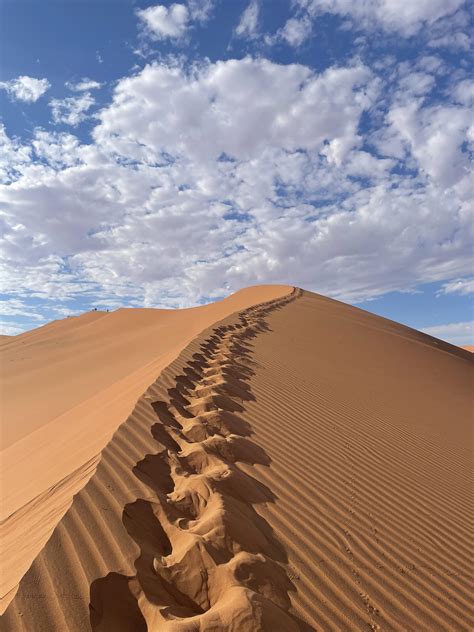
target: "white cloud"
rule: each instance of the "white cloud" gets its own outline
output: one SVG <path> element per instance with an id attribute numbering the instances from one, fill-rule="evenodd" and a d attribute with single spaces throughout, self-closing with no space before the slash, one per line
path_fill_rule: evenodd
<path id="1" fill-rule="evenodd" d="M 0 301 L 0 311 L 2 316 L 6 316 L 10 317 L 15 316 L 19 316 L 26 317 L 31 320 L 41 321 L 45 319 L 41 315 L 31 312 L 29 305 L 25 301 L 15 298 L 2 298 Z"/>
<path id="2" fill-rule="evenodd" d="M 401 105 L 396 95 L 388 116 L 378 114 L 379 141 L 388 147 L 384 159 L 367 150 L 367 142 L 374 134 L 361 131 L 361 116 L 372 111 L 384 86 L 362 63 L 330 68 L 319 74 L 300 64 L 280 65 L 264 59 L 245 58 L 188 67 L 154 63 L 118 82 L 110 104 L 99 112 L 91 144 L 82 144 L 73 135 L 36 131 L 31 148 L 7 140 L 18 159 L 11 186 L 0 187 L 5 289 L 17 296 L 55 297 L 56 301 L 79 295 L 94 301 L 129 301 L 133 304 L 183 306 L 257 282 L 288 282 L 346 300 L 359 300 L 393 290 L 415 287 L 417 283 L 465 278 L 470 272 L 473 225 L 467 174 L 460 155 L 466 117 L 462 106 L 434 107 L 413 96 Z M 452 165 L 445 174 L 433 151 L 437 142 L 445 142 Z M 396 174 L 408 164 L 421 170 L 415 175 Z M 40 160 L 30 160 L 33 151 Z"/>
<path id="3" fill-rule="evenodd" d="M 35 102 L 52 86 L 46 78 L 39 79 L 24 75 L 12 80 L 5 82 L 0 82 L 0 89 L 5 89 L 13 99 L 29 103 Z"/>
<path id="4" fill-rule="evenodd" d="M 454 51 L 469 51 L 471 47 L 471 34 L 470 36 L 472 18 L 468 10 L 459 10 L 458 12 L 447 16 L 435 23 L 430 30 L 429 37 L 428 46 L 441 49 L 444 48 Z"/>
<path id="5" fill-rule="evenodd" d="M 419 0 L 415 3 L 410 0 L 366 0 L 358 2 L 351 0 L 293 0 L 294 13 L 274 35 L 265 35 L 265 41 L 269 46 L 279 41 L 283 41 L 296 48 L 309 38 L 315 27 L 315 22 L 320 15 L 330 13 L 344 18 L 343 28 L 347 29 L 351 27 L 371 31 L 378 29 L 408 37 L 418 34 L 420 30 L 426 27 L 426 33 L 429 38 L 428 45 L 432 48 L 448 48 L 468 51 L 470 47 L 470 39 L 466 32 L 469 20 L 467 13 L 462 10 L 465 0 Z M 359 38 L 359 43 L 364 41 L 364 38 Z"/>
<path id="6" fill-rule="evenodd" d="M 72 126 L 76 126 L 87 118 L 87 112 L 95 103 L 95 98 L 88 92 L 86 92 L 76 97 L 67 97 L 63 99 L 51 99 L 49 104 L 51 108 L 53 120 L 55 124 L 63 123 Z"/>
<path id="7" fill-rule="evenodd" d="M 424 172 L 445 187 L 452 186 L 466 177 L 469 170 L 469 158 L 462 148 L 466 140 L 468 131 L 472 124 L 472 116 L 468 108 L 452 106 L 436 106 L 421 108 L 419 101 L 414 100 L 407 104 L 392 108 L 388 117 L 394 129 L 400 134 L 401 138 L 409 144 L 411 151 L 419 166 Z"/>
<path id="8" fill-rule="evenodd" d="M 454 91 L 454 97 L 456 102 L 469 107 L 472 108 L 474 104 L 474 80 L 466 79 L 461 81 L 455 86 Z"/>
<path id="9" fill-rule="evenodd" d="M 278 31 L 277 38 L 283 39 L 285 41 L 290 45 L 294 47 L 299 47 L 310 35 L 312 31 L 312 21 L 308 15 L 303 15 L 302 17 L 292 18 L 288 19 L 283 28 Z"/>
<path id="10" fill-rule="evenodd" d="M 396 161 L 392 159 L 380 159 L 365 151 L 353 151 L 350 156 L 347 166 L 347 175 L 372 179 L 373 179 L 386 177 L 392 168 L 396 165 Z"/>
<path id="11" fill-rule="evenodd" d="M 429 41 L 428 45 L 433 48 L 446 48 L 450 49 L 457 50 L 469 51 L 471 47 L 471 39 L 466 33 L 458 32 L 454 33 L 438 36 L 440 37 L 433 38 Z"/>
<path id="12" fill-rule="evenodd" d="M 45 160 L 49 165 L 56 169 L 64 168 L 82 163 L 79 140 L 75 136 L 65 133 L 48 132 L 37 128 L 32 141 L 32 145 L 35 151 L 36 156 L 41 160 Z"/>
<path id="13" fill-rule="evenodd" d="M 10 322 L 1 320 L 0 323 L 0 334 L 7 336 L 14 336 L 22 333 L 28 328 L 12 324 Z"/>
<path id="14" fill-rule="evenodd" d="M 346 68 L 332 68 L 317 76 L 307 67 L 296 64 L 285 66 L 266 61 L 246 58 L 207 65 L 190 75 L 179 68 L 156 64 L 149 65 L 137 75 L 123 80 L 117 87 L 112 105 L 99 113 L 100 123 L 94 131 L 96 141 L 111 151 L 154 162 L 164 153 L 196 159 L 217 159 L 223 152 L 237 159 L 249 158 L 267 147 L 281 147 L 291 151 L 299 148 L 320 149 L 327 145 L 326 151 L 334 162 L 340 162 L 351 148 L 359 143 L 357 124 L 362 111 L 370 106 L 374 97 L 371 72 L 362 65 Z"/>
<path id="15" fill-rule="evenodd" d="M 416 65 L 417 70 L 420 70 L 437 75 L 440 74 L 446 74 L 446 68 L 444 63 L 442 59 L 437 55 L 423 55 L 417 60 Z"/>
<path id="16" fill-rule="evenodd" d="M 445 324 L 423 328 L 421 331 L 434 337 L 439 338 L 454 345 L 461 346 L 474 345 L 474 321 L 469 321 L 467 322 L 462 322 Z"/>
<path id="17" fill-rule="evenodd" d="M 184 36 L 189 25 L 189 11 L 186 5 L 180 4 L 173 4 L 169 7 L 162 5 L 157 5 L 141 10 L 137 11 L 138 17 L 144 24 L 149 35 L 159 40 L 166 39 L 178 39 Z"/>
<path id="18" fill-rule="evenodd" d="M 404 100 L 408 100 L 414 97 L 424 96 L 429 93 L 436 83 L 433 75 L 423 72 L 413 71 L 415 72 L 410 72 L 401 77 L 398 86 L 400 93 L 400 97 Z"/>
<path id="19" fill-rule="evenodd" d="M 235 34 L 239 37 L 252 39 L 256 37 L 258 33 L 258 26 L 260 6 L 259 0 L 252 0 L 242 14 L 239 22 L 235 30 Z"/>
<path id="20" fill-rule="evenodd" d="M 205 23 L 210 19 L 212 12 L 214 8 L 214 0 L 188 0 L 187 4 L 191 18 L 191 19 L 201 23 Z"/>
<path id="21" fill-rule="evenodd" d="M 66 82 L 66 87 L 75 92 L 82 92 L 101 88 L 103 84 L 99 82 L 84 77 L 81 81 L 75 83 L 71 82 Z"/>
<path id="22" fill-rule="evenodd" d="M 461 279 L 455 279 L 443 284 L 439 294 L 456 294 L 467 295 L 474 294 L 474 278 L 465 278 Z"/>
<path id="23" fill-rule="evenodd" d="M 21 171 L 24 166 L 29 164 L 31 159 L 31 148 L 22 144 L 16 139 L 10 139 L 7 134 L 4 125 L 0 123 L 0 182 L 8 183 L 12 180 L 16 180 L 18 176 L 18 172 Z"/>
<path id="24" fill-rule="evenodd" d="M 335 14 L 352 19 L 357 25 L 366 28 L 373 28 L 379 26 L 388 31 L 397 32 L 403 35 L 409 36 L 416 34 L 423 25 L 431 25 L 441 18 L 451 15 L 464 4 L 464 0 L 409 0 L 366 0 L 362 2 L 355 2 L 351 0 L 296 0 L 298 6 L 305 9 L 313 16 L 326 12 Z"/>

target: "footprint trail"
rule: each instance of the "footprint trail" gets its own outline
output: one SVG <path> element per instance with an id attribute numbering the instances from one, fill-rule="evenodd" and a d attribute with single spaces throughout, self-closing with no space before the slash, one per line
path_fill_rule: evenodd
<path id="1" fill-rule="evenodd" d="M 151 493 L 125 505 L 122 517 L 124 528 L 140 550 L 133 577 L 113 572 L 91 584 L 90 620 L 93 631 L 169 630 L 174 632 L 267 630 L 298 631 L 304 626 L 290 611 L 291 604 L 289 594 L 294 588 L 286 570 L 287 556 L 268 524 L 257 512 L 254 506 L 275 499 L 270 490 L 238 467 L 238 463 L 269 465 L 270 460 L 264 451 L 249 438 L 253 429 L 240 415 L 245 411 L 245 402 L 255 399 L 247 382 L 258 369 L 252 357 L 253 340 L 269 330 L 265 316 L 299 297 L 300 290 L 295 289 L 290 296 L 255 306 L 216 326 L 168 389 L 166 399 L 155 400 L 151 387 L 145 397 L 158 419 L 150 429 L 157 446 L 156 453 L 147 455 L 135 464 L 133 472 Z"/>

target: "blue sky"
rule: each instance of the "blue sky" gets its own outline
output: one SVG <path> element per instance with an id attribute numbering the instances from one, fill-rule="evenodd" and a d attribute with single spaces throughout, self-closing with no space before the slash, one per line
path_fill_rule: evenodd
<path id="1" fill-rule="evenodd" d="M 472 344 L 472 187 L 470 165 L 474 143 L 469 6 L 464 0 L 371 0 L 359 4 L 348 0 L 191 0 L 162 4 L 130 0 L 58 1 L 4 0 L 0 5 L 1 30 L 0 105 L 2 120 L 0 164 L 0 208 L 2 227 L 3 332 L 13 334 L 87 309 L 126 306 L 184 307 L 219 298 L 244 286 L 259 283 L 290 283 L 348 302 L 458 344 Z"/>

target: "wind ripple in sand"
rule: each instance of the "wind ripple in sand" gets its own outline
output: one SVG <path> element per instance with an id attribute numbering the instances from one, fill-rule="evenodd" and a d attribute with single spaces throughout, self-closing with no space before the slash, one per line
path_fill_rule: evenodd
<path id="1" fill-rule="evenodd" d="M 18 592 L 0 621 L 1 632 L 82 632 L 86 630 L 139 631 L 149 629 L 212 630 L 215 615 L 218 629 L 233 629 L 225 617 L 242 616 L 235 628 L 253 627 L 279 632 L 297 624 L 301 630 L 411 632 L 454 632 L 473 629 L 472 596 L 472 482 L 470 354 L 405 327 L 309 292 L 298 293 L 298 300 L 264 315 L 265 327 L 251 325 L 251 335 L 240 340 L 228 332 L 243 334 L 243 329 L 225 329 L 229 325 L 241 325 L 237 311 L 193 339 L 139 399 L 133 411 L 104 450 L 95 474 L 81 491 L 22 581 Z M 270 597 L 279 620 L 257 621 Z M 243 528 L 253 516 L 250 538 Z"/>
<path id="2" fill-rule="evenodd" d="M 136 463 L 133 473 L 154 492 L 151 496 L 125 505 L 122 523 L 141 551 L 135 563 L 136 575 L 131 577 L 113 572 L 91 584 L 91 626 L 94 632 L 150 630 L 170 630 L 182 632 L 196 630 L 277 630 L 298 631 L 302 625 L 289 612 L 291 604 L 288 592 L 294 588 L 283 566 L 287 561 L 286 553 L 274 536 L 267 522 L 258 515 L 252 505 L 273 500 L 271 491 L 237 467 L 236 462 L 269 464 L 269 458 L 261 448 L 247 438 L 249 426 L 235 414 L 244 410 L 243 402 L 254 399 L 247 382 L 255 371 L 251 357 L 251 340 L 267 329 L 265 315 L 295 298 L 296 294 L 289 299 L 275 301 L 246 310 L 240 314 L 239 323 L 219 326 L 168 390 L 169 401 L 150 402 L 160 420 L 150 431 L 163 446 L 162 450 Z"/>

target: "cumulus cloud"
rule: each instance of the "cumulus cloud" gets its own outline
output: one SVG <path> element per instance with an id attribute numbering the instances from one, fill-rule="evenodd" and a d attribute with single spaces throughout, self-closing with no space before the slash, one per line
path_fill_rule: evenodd
<path id="1" fill-rule="evenodd" d="M 23 326 L 16 325 L 4 320 L 0 320 L 0 334 L 7 336 L 14 336 L 22 333 L 27 330 L 27 327 Z"/>
<path id="2" fill-rule="evenodd" d="M 75 92 L 81 92 L 88 91 L 101 88 L 103 84 L 97 81 L 87 78 L 83 78 L 82 80 L 75 83 L 73 82 L 66 82 L 66 87 Z"/>
<path id="3" fill-rule="evenodd" d="M 95 98 L 88 92 L 86 92 L 76 97 L 67 97 L 63 99 L 51 99 L 49 104 L 51 109 L 54 124 L 64 123 L 68 125 L 75 126 L 84 121 L 88 116 L 87 112 L 95 103 Z"/>
<path id="4" fill-rule="evenodd" d="M 428 45 L 433 48 L 446 48 L 455 50 L 459 50 L 468 52 L 471 47 L 471 40 L 469 36 L 465 33 L 456 32 L 458 33 L 447 34 L 431 39 Z"/>
<path id="5" fill-rule="evenodd" d="M 447 16 L 439 20 L 430 28 L 428 46 L 432 48 L 443 49 L 449 49 L 454 52 L 466 52 L 471 49 L 472 39 L 470 31 L 472 18 L 468 10 L 461 10 L 456 13 Z"/>
<path id="6" fill-rule="evenodd" d="M 462 150 L 463 145 L 469 137 L 473 128 L 471 113 L 467 107 L 446 106 L 421 107 L 418 101 L 414 100 L 408 104 L 391 109 L 388 117 L 393 127 L 405 142 L 409 144 L 411 152 L 416 159 L 420 168 L 429 176 L 435 179 L 442 186 L 449 187 L 464 179 L 468 172 L 470 163 L 468 154 Z"/>
<path id="7" fill-rule="evenodd" d="M 461 346 L 474 345 L 474 321 L 469 321 L 467 322 L 462 322 L 445 324 L 423 328 L 421 331 L 434 337 L 439 338 L 454 345 Z"/>
<path id="8" fill-rule="evenodd" d="M 308 15 L 304 15 L 303 17 L 297 18 L 292 18 L 288 19 L 283 28 L 279 32 L 279 36 L 290 45 L 296 47 L 300 46 L 310 35 L 312 31 L 312 22 Z"/>
<path id="9" fill-rule="evenodd" d="M 250 158 L 268 147 L 281 147 L 290 151 L 299 149 L 321 149 L 332 162 L 339 163 L 350 149 L 360 142 L 357 132 L 358 121 L 362 111 L 370 106 L 375 95 L 370 71 L 362 65 L 345 68 L 331 68 L 318 76 L 307 67 L 295 64 L 286 66 L 263 60 L 246 58 L 206 65 L 194 73 L 188 73 L 181 68 L 156 63 L 149 65 L 136 76 L 124 79 L 116 88 L 113 104 L 99 114 L 100 124 L 94 129 L 94 137 L 99 144 L 118 154 L 131 154 L 137 159 L 156 161 L 157 157 L 168 154 L 196 159 L 217 159 L 223 153 L 238 159 Z"/>
<path id="10" fill-rule="evenodd" d="M 142 10 L 137 11 L 137 15 L 144 25 L 148 34 L 154 38 L 159 40 L 168 39 L 178 39 L 184 36 L 189 26 L 189 11 L 187 5 L 175 3 L 169 7 L 162 5 L 155 5 Z"/>
<path id="11" fill-rule="evenodd" d="M 174 307 L 194 304 L 206 297 L 216 297 L 252 283 L 289 282 L 345 300 L 359 300 L 425 282 L 466 278 L 470 271 L 473 224 L 468 175 L 465 171 L 466 106 L 426 103 L 415 94 L 400 104 L 397 95 L 382 113 L 376 109 L 384 82 L 360 62 L 316 72 L 301 64 L 284 64 L 249 58 L 191 65 L 153 63 L 117 83 L 111 102 L 98 113 L 91 144 L 84 144 L 72 135 L 36 130 L 32 145 L 24 147 L 10 138 L 10 150 L 18 156 L 10 186 L 0 187 L 5 289 L 16 296 L 25 294 L 62 299 L 79 295 L 88 299 Z M 361 120 L 376 113 L 380 144 L 373 151 L 373 130 L 364 133 Z M 437 158 L 435 149 L 440 142 L 448 157 Z"/>
<path id="12" fill-rule="evenodd" d="M 463 105 L 470 107 L 474 106 L 474 80 L 466 79 L 459 82 L 454 88 L 454 97 L 456 102 Z"/>
<path id="13" fill-rule="evenodd" d="M 323 13 L 333 13 L 352 20 L 359 27 L 368 28 L 381 27 L 386 31 L 397 32 L 405 36 L 415 35 L 424 25 L 431 25 L 441 18 L 451 15 L 464 4 L 464 0 L 418 0 L 414 2 L 410 0 L 367 0 L 363 2 L 355 2 L 351 0 L 296 0 L 297 6 L 308 11 L 309 15 L 316 16 Z"/>
<path id="14" fill-rule="evenodd" d="M 434 76 L 425 72 L 414 71 L 408 73 L 401 77 L 398 86 L 400 100 L 405 100 L 405 101 L 428 94 L 435 85 L 436 81 Z"/>
<path id="15" fill-rule="evenodd" d="M 76 137 L 70 134 L 50 132 L 41 129 L 37 129 L 31 144 L 38 159 L 45 162 L 51 167 L 58 169 L 65 168 L 82 163 L 81 154 L 81 149 L 79 141 Z"/>
<path id="16" fill-rule="evenodd" d="M 267 45 L 271 46 L 279 42 L 284 42 L 290 46 L 297 48 L 301 46 L 310 36 L 312 34 L 313 26 L 313 21 L 309 14 L 305 12 L 298 12 L 295 16 L 288 19 L 282 28 L 278 29 L 276 33 L 272 35 L 268 34 L 265 35 L 264 40 Z"/>
<path id="17" fill-rule="evenodd" d="M 0 82 L 0 89 L 5 89 L 12 99 L 28 103 L 32 103 L 37 101 L 51 86 L 50 82 L 46 78 L 40 79 L 24 75 L 10 81 Z"/>
<path id="18" fill-rule="evenodd" d="M 31 147 L 22 145 L 20 141 L 14 138 L 11 138 L 7 135 L 4 124 L 0 124 L 0 182 L 7 183 L 18 178 L 19 175 L 23 168 L 30 163 L 31 157 Z"/>
<path id="19" fill-rule="evenodd" d="M 239 22 L 235 30 L 235 34 L 239 37 L 252 39 L 256 37 L 258 33 L 258 26 L 260 7 L 259 0 L 251 0 L 251 1 L 242 14 Z"/>

